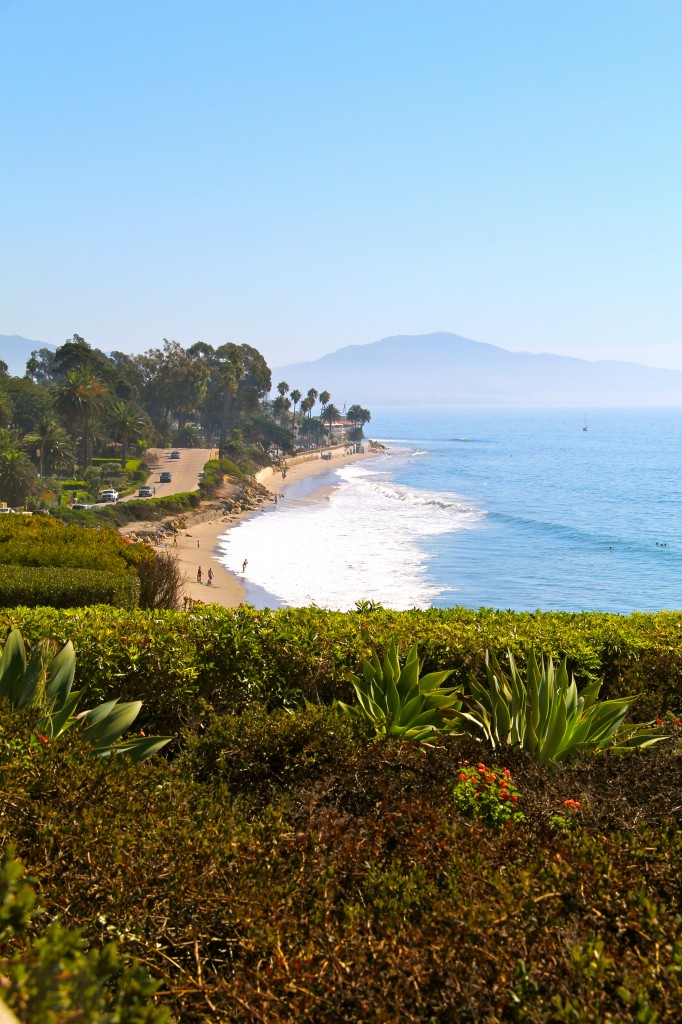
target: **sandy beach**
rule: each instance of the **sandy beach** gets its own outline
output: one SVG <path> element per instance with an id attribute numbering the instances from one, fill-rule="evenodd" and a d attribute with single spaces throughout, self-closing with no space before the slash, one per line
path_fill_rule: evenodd
<path id="1" fill-rule="evenodd" d="M 169 549 L 177 552 L 179 562 L 187 578 L 184 596 L 196 602 L 217 604 L 229 608 L 237 607 L 246 600 L 246 592 L 242 578 L 226 569 L 220 562 L 217 544 L 218 538 L 239 522 L 254 514 L 253 510 L 236 515 L 221 516 L 195 524 L 178 533 L 175 545 L 170 540 L 167 545 Z M 264 470 L 259 473 L 257 479 L 272 494 L 286 495 L 288 488 L 302 479 L 324 474 L 336 467 L 371 457 L 375 453 L 367 449 L 364 453 L 349 455 L 335 452 L 331 460 L 313 459 L 297 462 L 288 459 L 286 477 L 282 478 L 281 473 Z M 213 573 L 211 585 L 207 585 L 207 574 L 210 567 Z M 199 567 L 202 571 L 202 583 L 197 582 L 197 574 Z"/>

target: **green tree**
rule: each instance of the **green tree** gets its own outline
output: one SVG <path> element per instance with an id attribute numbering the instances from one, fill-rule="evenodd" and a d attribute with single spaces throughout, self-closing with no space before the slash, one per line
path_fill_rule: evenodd
<path id="1" fill-rule="evenodd" d="M 8 393 L 0 384 L 0 427 L 8 427 L 12 421 L 12 403 Z"/>
<path id="2" fill-rule="evenodd" d="M 284 398 L 289 391 L 289 384 L 285 381 L 278 382 L 277 389 L 280 397 Z"/>
<path id="3" fill-rule="evenodd" d="M 91 440 L 90 436 L 93 420 L 104 409 L 107 393 L 104 383 L 88 369 L 69 371 L 63 382 L 54 386 L 55 406 L 75 434 L 80 426 L 83 443 L 83 467 L 88 468 L 91 458 Z"/>
<path id="4" fill-rule="evenodd" d="M 357 440 L 361 439 L 363 435 L 362 429 L 365 423 L 371 421 L 371 414 L 369 410 L 364 408 L 357 404 L 349 406 L 346 415 L 347 419 L 354 423 L 358 435 Z"/>
<path id="5" fill-rule="evenodd" d="M 290 392 L 290 396 L 293 406 L 292 439 L 295 439 L 296 427 L 296 406 L 301 401 L 302 395 L 298 389 L 295 389 Z"/>
<path id="6" fill-rule="evenodd" d="M 72 467 L 75 460 L 75 450 L 71 439 L 67 431 L 57 422 L 56 417 L 46 417 L 39 422 L 35 430 L 24 436 L 24 446 L 31 456 L 34 452 L 39 461 L 39 477 L 43 479 L 43 472 L 45 467 L 49 470 L 60 468 Z"/>
<path id="7" fill-rule="evenodd" d="M 332 426 L 333 422 L 341 417 L 341 413 L 333 403 L 325 404 L 325 408 L 321 418 L 328 423 L 329 431 L 329 442 L 331 445 L 333 441 L 332 430 Z"/>
<path id="8" fill-rule="evenodd" d="M 0 453 L 0 500 L 4 500 L 11 506 L 20 506 L 25 504 L 27 498 L 36 491 L 38 480 L 37 472 L 24 451 L 12 449 Z"/>
<path id="9" fill-rule="evenodd" d="M 115 401 L 107 409 L 105 421 L 110 434 L 113 439 L 120 442 L 122 447 L 121 466 L 125 471 L 129 441 L 142 437 L 149 429 L 149 420 L 137 407 L 122 401 Z"/>
<path id="10" fill-rule="evenodd" d="M 12 425 L 23 434 L 27 433 L 35 429 L 41 420 L 55 415 L 51 392 L 48 389 L 24 377 L 8 377 L 5 383 L 5 389 L 10 399 L 12 406 Z"/>

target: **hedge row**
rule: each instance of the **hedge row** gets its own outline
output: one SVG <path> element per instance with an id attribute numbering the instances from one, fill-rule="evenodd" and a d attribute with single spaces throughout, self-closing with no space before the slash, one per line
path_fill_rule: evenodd
<path id="1" fill-rule="evenodd" d="M 34 606 L 50 605 L 52 609 L 70 609 L 90 605 L 111 605 L 115 607 L 131 610 L 136 608 L 139 600 L 140 583 L 138 577 L 130 573 L 81 569 L 11 565 L 0 565 L 0 592 L 3 606 L 8 609 L 20 606 Z"/>
<path id="2" fill-rule="evenodd" d="M 486 648 L 504 656 L 508 647 L 523 661 L 529 650 L 556 657 L 565 652 L 580 684 L 595 678 L 603 679 L 602 698 L 640 694 L 635 718 L 647 721 L 669 709 L 678 712 L 682 703 L 682 612 L 622 616 L 599 613 L 522 613 L 462 609 L 397 612 L 382 610 L 347 613 L 327 612 L 313 607 L 272 611 L 243 606 L 234 611 L 206 605 L 189 613 L 166 611 L 125 611 L 108 608 L 82 608 L 65 611 L 48 608 L 17 609 L 0 615 L 0 628 L 19 623 L 30 645 L 47 635 L 63 643 L 72 638 L 77 650 L 79 686 L 88 685 L 103 699 L 114 684 L 124 699 L 144 698 L 145 727 L 165 732 L 194 719 L 203 700 L 219 711 L 238 709 L 258 699 L 272 706 L 293 705 L 308 700 L 326 702 L 350 697 L 349 671 L 357 671 L 361 657 L 376 648 L 381 654 L 393 639 L 404 653 L 416 641 L 427 670 L 454 669 L 454 682 L 466 683 L 472 673 L 482 674 Z"/>
<path id="3" fill-rule="evenodd" d="M 679 828 L 680 745 L 673 740 L 638 758 L 599 757 L 556 767 L 535 765 L 517 751 L 487 759 L 489 766 L 509 767 L 520 796 L 521 821 L 498 829 L 465 811 L 454 799 L 459 759 L 479 760 L 481 748 L 450 737 L 432 747 L 363 741 L 331 708 L 304 708 L 292 714 L 254 712 L 211 724 L 206 736 L 172 765 L 159 758 L 136 768 L 121 761 L 93 762 L 74 729 L 58 744 L 27 743 L 34 722 L 29 711 L 13 715 L 0 706 L 0 845 L 12 842 L 37 882 L 45 909 L 97 947 L 113 938 L 163 983 L 159 998 L 183 1024 L 228 1021 L 232 1024 L 388 1024 L 503 1024 L 677 1022 L 682 998 L 682 833 Z M 41 1024 L 46 1018 L 14 1004 L 28 1024 Z M 564 808 L 566 799 L 581 805 L 576 815 Z"/>
<path id="4" fill-rule="evenodd" d="M 67 526 L 50 517 L 3 516 L 0 521 L 0 565 L 46 566 L 124 572 L 137 565 L 144 555 L 144 551 L 127 543 L 115 530 L 84 530 L 75 526 Z"/>
<path id="5" fill-rule="evenodd" d="M 183 514 L 196 508 L 200 503 L 200 495 L 196 492 L 184 492 L 164 497 L 141 499 L 104 506 L 88 510 L 61 509 L 54 512 L 55 517 L 66 523 L 93 526 L 113 526 L 118 527 L 134 521 L 157 521 L 167 516 Z"/>

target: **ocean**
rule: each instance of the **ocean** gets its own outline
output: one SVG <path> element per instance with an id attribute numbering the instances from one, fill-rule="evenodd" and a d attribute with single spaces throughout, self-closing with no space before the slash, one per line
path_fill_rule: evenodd
<path id="1" fill-rule="evenodd" d="M 350 464 L 292 485 L 277 508 L 268 507 L 234 528 L 220 540 L 223 562 L 235 572 L 247 557 L 247 600 L 261 607 L 315 605 L 344 611 L 367 599 L 395 609 L 462 606 L 526 610 L 597 610 L 627 614 L 635 610 L 682 609 L 682 409 L 592 409 L 586 416 L 574 409 L 527 409 L 383 407 L 374 410 L 366 433 L 387 445 L 386 454 Z"/>

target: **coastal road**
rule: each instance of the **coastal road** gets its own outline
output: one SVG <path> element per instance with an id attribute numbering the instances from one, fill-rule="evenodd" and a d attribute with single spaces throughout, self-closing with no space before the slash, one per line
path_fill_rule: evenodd
<path id="1" fill-rule="evenodd" d="M 157 461 L 155 467 L 145 483 L 155 490 L 155 497 L 163 497 L 179 493 L 197 490 L 199 485 L 199 476 L 203 471 L 207 461 L 216 454 L 214 449 L 186 448 L 182 449 L 160 448 L 149 448 L 147 454 Z M 167 470 L 171 475 L 171 483 L 160 483 L 160 474 Z M 170 454 L 172 450 L 180 450 L 180 459 L 171 459 Z M 138 497 L 137 491 L 132 495 L 119 499 L 123 501 L 134 500 Z"/>

